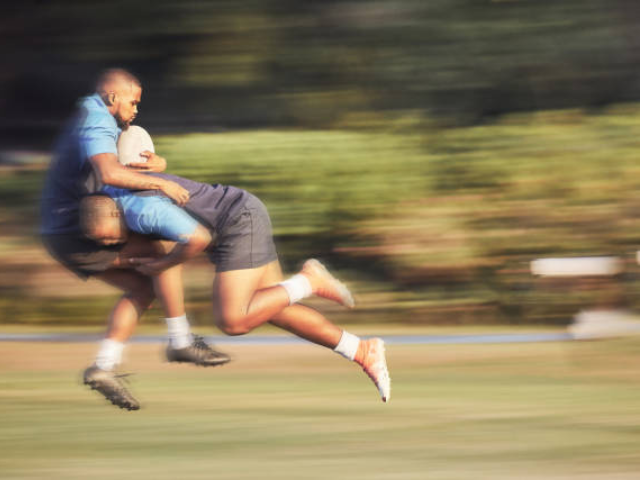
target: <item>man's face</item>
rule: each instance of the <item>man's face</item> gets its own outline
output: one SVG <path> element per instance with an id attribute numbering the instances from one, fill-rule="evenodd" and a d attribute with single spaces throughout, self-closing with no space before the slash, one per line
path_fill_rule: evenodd
<path id="1" fill-rule="evenodd" d="M 138 86 L 134 84 L 131 84 L 120 89 L 120 90 L 117 94 L 117 99 L 115 103 L 115 111 L 114 116 L 119 126 L 122 130 L 126 130 L 138 114 L 138 109 L 137 107 L 141 100 L 142 89 Z"/>

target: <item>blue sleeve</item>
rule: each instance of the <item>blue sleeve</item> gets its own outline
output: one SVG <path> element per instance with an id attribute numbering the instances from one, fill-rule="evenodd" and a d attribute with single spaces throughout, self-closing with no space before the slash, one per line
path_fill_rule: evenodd
<path id="1" fill-rule="evenodd" d="M 120 197 L 126 196 L 127 195 L 131 195 L 131 191 L 125 189 L 114 187 L 110 185 L 104 185 L 100 191 L 105 194 L 116 200 Z"/>
<path id="2" fill-rule="evenodd" d="M 118 198 L 119 202 L 124 212 L 126 222 L 128 227 L 137 233 L 157 235 L 163 238 L 180 243 L 188 243 L 190 235 L 194 233 L 199 223 L 183 210 L 164 197 L 152 196 L 145 197 L 131 195 L 126 198 Z"/>
<path id="3" fill-rule="evenodd" d="M 84 157 L 88 158 L 101 153 L 112 153 L 117 155 L 117 141 L 118 131 L 114 124 L 113 120 L 91 112 L 88 115 L 79 131 L 79 139 Z"/>

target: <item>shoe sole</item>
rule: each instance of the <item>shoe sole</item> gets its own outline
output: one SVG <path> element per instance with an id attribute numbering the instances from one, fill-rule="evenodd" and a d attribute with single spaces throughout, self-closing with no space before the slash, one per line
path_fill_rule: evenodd
<path id="1" fill-rule="evenodd" d="M 232 360 L 230 359 L 222 360 L 222 361 L 215 363 L 200 363 L 194 362 L 187 360 L 178 360 L 168 359 L 166 360 L 170 363 L 181 363 L 179 364 L 186 363 L 201 367 L 216 367 L 224 365 L 230 362 Z"/>

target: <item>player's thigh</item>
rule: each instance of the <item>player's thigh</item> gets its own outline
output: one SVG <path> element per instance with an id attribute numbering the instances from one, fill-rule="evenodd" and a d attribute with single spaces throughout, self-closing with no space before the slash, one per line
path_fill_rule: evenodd
<path id="1" fill-rule="evenodd" d="M 280 263 L 276 260 L 266 265 L 266 268 L 262 277 L 258 288 L 261 289 L 271 287 L 283 281 L 283 275 Z"/>
<path id="2" fill-rule="evenodd" d="M 279 265 L 273 265 L 279 263 L 276 261 L 256 268 L 226 271 L 216 273 L 213 285 L 214 312 L 215 312 L 224 319 L 233 318 L 246 312 L 256 291 L 260 289 L 273 284 L 264 284 L 267 278 L 270 282 L 277 277 L 279 269 Z"/>

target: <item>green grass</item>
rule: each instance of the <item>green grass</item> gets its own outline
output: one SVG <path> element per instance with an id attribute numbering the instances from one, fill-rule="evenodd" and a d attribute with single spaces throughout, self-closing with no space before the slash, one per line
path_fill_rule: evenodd
<path id="1" fill-rule="evenodd" d="M 344 361 L 319 349 L 310 355 L 292 348 L 287 362 L 270 369 L 257 359 L 245 360 L 252 347 L 238 353 L 235 364 L 217 371 L 170 367 L 138 372 L 133 385 L 145 408 L 133 414 L 116 410 L 76 384 L 77 368 L 72 359 L 74 346 L 69 349 L 69 369 L 12 369 L 9 364 L 0 371 L 0 470 L 2 479 L 50 478 L 223 479 L 287 478 L 294 479 L 511 479 L 636 478 L 640 469 L 640 347 L 635 339 L 604 342 L 495 346 L 389 346 L 389 360 L 394 386 L 392 402 L 382 405 L 364 376 Z M 25 346 L 24 355 L 37 353 L 41 345 Z M 266 347 L 266 359 L 284 347 Z"/>

